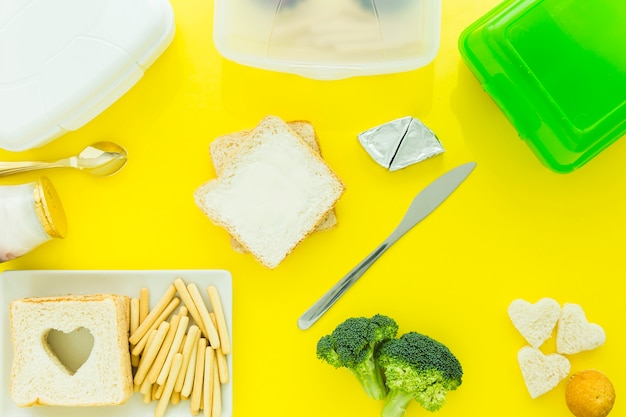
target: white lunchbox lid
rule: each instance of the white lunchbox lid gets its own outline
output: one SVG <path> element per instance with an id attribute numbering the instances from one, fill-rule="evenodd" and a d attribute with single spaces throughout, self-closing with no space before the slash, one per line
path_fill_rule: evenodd
<path id="1" fill-rule="evenodd" d="M 172 41 L 175 29 L 173 11 L 168 0 L 3 0 L 0 4 L 0 148 L 12 151 L 21 151 L 43 145 L 69 131 L 76 130 L 94 118 L 129 90 L 142 76 L 144 72 L 162 53 Z"/>
<path id="2" fill-rule="evenodd" d="M 269 70 L 292 73 L 315 79 L 337 79 L 355 76 L 375 75 L 413 70 L 429 64 L 436 56 L 440 47 L 441 0 L 215 0 L 214 29 L 214 41 L 217 49 L 224 57 L 237 63 Z"/>

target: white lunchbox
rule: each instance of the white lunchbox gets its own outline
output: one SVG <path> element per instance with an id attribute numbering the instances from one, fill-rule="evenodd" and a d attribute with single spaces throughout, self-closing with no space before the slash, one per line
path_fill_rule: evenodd
<path id="1" fill-rule="evenodd" d="M 168 0 L 1 0 L 0 5 L 0 148 L 12 151 L 22 151 L 43 145 L 69 131 L 76 130 L 94 118 L 128 91 L 171 43 L 175 29 L 173 11 Z"/>

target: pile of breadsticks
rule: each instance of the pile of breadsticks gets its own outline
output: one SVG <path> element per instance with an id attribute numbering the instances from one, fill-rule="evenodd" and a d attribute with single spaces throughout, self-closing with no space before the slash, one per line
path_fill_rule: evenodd
<path id="1" fill-rule="evenodd" d="M 134 376 L 135 391 L 143 393 L 145 403 L 158 400 L 154 417 L 163 417 L 169 404 L 177 404 L 184 400 L 190 400 L 191 415 L 197 415 L 202 410 L 205 417 L 219 417 L 221 413 L 221 386 L 229 381 L 229 372 L 227 359 L 231 346 L 224 312 L 220 296 L 216 287 L 211 285 L 205 289 L 212 308 L 208 308 L 198 287 L 192 283 L 186 285 L 182 278 L 176 278 L 151 310 L 149 306 L 149 290 L 142 287 L 139 298 L 131 298 L 130 317 L 130 335 L 129 340 Z"/>

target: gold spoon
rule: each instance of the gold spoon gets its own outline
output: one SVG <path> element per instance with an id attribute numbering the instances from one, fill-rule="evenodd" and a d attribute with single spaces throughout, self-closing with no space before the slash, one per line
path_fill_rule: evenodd
<path id="1" fill-rule="evenodd" d="M 80 169 L 96 176 L 109 176 L 118 172 L 125 164 L 127 160 L 127 153 L 125 149 L 119 145 L 109 142 L 99 142 L 88 146 L 82 150 L 78 156 L 73 156 L 55 161 L 30 161 L 0 162 L 0 177 L 30 171 L 41 169 L 67 167 Z"/>

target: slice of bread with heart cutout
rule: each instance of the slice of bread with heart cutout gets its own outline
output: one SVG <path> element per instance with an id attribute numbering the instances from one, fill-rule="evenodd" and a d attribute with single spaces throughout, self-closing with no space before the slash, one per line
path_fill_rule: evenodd
<path id="1" fill-rule="evenodd" d="M 13 358 L 10 382 L 10 394 L 15 403 L 22 407 L 37 405 L 82 406 L 117 405 L 126 402 L 133 393 L 132 374 L 128 341 L 129 325 L 129 298 L 121 295 L 104 294 L 56 297 L 40 297 L 15 300 L 10 303 L 10 321 L 13 350 Z M 94 337 L 91 353 L 83 364 L 75 370 L 70 370 L 47 342 L 49 333 L 53 329 L 67 334 L 81 328 L 86 330 Z"/>
<path id="2" fill-rule="evenodd" d="M 521 299 L 514 300 L 509 306 L 508 310 L 508 314 L 514 326 L 532 347 L 539 348 L 544 342 L 550 338 L 560 316 L 561 310 L 560 304 L 556 300 L 549 298 L 543 298 L 535 303 L 531 303 Z"/>
<path id="3" fill-rule="evenodd" d="M 559 354 L 555 353 L 545 355 L 538 349 L 529 346 L 525 346 L 518 351 L 518 361 L 524 381 L 530 395 L 534 399 L 546 393 L 554 388 L 569 375 L 571 367 L 569 360 L 565 357 Z"/>
<path id="4" fill-rule="evenodd" d="M 589 323 L 585 314 L 581 306 L 576 304 L 567 303 L 563 305 L 557 327 L 556 346 L 557 352 L 561 354 L 575 354 L 583 351 L 592 350 L 604 344 L 606 337 L 605 333 L 602 327 L 593 323 Z"/>

